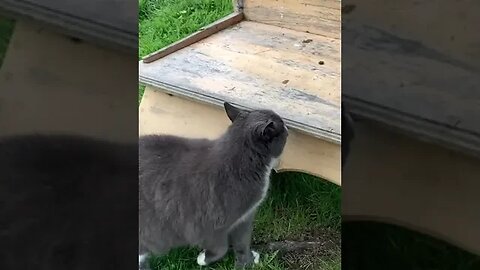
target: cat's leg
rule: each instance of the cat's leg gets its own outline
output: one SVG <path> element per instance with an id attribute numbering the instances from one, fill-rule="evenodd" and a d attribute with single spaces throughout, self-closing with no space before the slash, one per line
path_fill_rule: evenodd
<path id="1" fill-rule="evenodd" d="M 259 253 L 251 249 L 251 239 L 252 235 L 253 227 L 254 214 L 251 215 L 237 224 L 230 230 L 229 235 L 229 242 L 232 246 L 235 253 L 236 264 L 235 262 L 236 268 L 241 268 L 249 266 L 253 264 L 253 263 L 258 264 L 260 259 Z"/>
<path id="2" fill-rule="evenodd" d="M 202 246 L 205 249 L 197 256 L 197 263 L 202 266 L 208 265 L 219 260 L 224 257 L 228 250 L 228 233 L 219 233 L 214 237 L 205 241 Z"/>

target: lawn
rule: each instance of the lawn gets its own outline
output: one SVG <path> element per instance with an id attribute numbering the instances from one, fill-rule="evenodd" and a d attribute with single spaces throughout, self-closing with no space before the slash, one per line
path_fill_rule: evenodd
<path id="1" fill-rule="evenodd" d="M 139 0 L 139 56 L 140 58 L 180 39 L 196 31 L 200 28 L 232 12 L 233 8 L 231 0 L 197 0 L 193 1 L 185 0 Z M 144 91 L 144 86 L 139 86 L 139 101 Z"/>
<path id="2" fill-rule="evenodd" d="M 318 247 L 301 252 L 296 251 L 280 254 L 273 249 L 269 249 L 262 253 L 261 263 L 254 269 L 269 269 L 273 270 L 288 269 L 340 269 L 341 252 L 340 247 L 340 188 L 335 185 L 308 175 L 296 173 L 283 173 L 272 176 L 272 185 L 268 197 L 263 204 L 256 217 L 253 242 L 262 249 L 267 243 L 278 242 L 282 243 L 286 240 L 297 241 L 303 241 L 308 240 L 318 242 Z M 178 40 L 196 31 L 200 28 L 232 12 L 232 0 L 139 0 L 139 58 Z M 178 249 L 171 252 L 166 256 L 153 258 L 150 263 L 153 269 L 178 270 L 198 268 L 195 261 L 199 250 L 193 249 Z M 231 254 L 224 260 L 206 269 L 232 269 L 233 263 L 233 255 Z M 143 95 L 143 87 L 140 87 L 139 98 Z"/>

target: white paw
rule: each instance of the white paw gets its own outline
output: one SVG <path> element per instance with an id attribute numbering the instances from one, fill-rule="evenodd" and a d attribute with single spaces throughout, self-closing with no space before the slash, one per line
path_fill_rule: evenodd
<path id="1" fill-rule="evenodd" d="M 197 264 L 201 266 L 205 266 L 206 265 L 205 258 L 205 251 L 203 251 L 198 255 L 197 260 Z"/>
<path id="2" fill-rule="evenodd" d="M 260 262 L 260 254 L 257 252 L 253 250 L 251 251 L 254 258 L 254 263 L 257 264 Z"/>

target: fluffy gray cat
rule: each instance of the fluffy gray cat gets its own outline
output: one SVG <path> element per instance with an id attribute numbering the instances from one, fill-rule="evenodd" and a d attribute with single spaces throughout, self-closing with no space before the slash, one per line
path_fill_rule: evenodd
<path id="1" fill-rule="evenodd" d="M 225 102 L 225 110 L 232 123 L 224 134 L 215 140 L 199 139 L 189 139 L 171 136 L 149 135 L 140 137 L 139 142 L 139 269 L 147 268 L 146 258 L 153 253 L 162 255 L 174 247 L 195 246 L 204 249 L 197 257 L 198 265 L 207 265 L 223 258 L 231 245 L 235 253 L 236 267 L 247 267 L 259 262 L 259 254 L 250 249 L 254 215 L 257 208 L 265 197 L 268 189 L 271 170 L 277 165 L 277 161 L 284 148 L 288 134 L 285 124 L 277 114 L 269 110 L 244 111 Z"/>

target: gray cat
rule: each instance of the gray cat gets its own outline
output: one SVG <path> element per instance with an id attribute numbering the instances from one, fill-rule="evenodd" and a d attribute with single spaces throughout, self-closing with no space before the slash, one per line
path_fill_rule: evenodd
<path id="1" fill-rule="evenodd" d="M 259 254 L 250 248 L 252 230 L 255 211 L 265 197 L 269 186 L 269 179 L 271 171 L 277 164 L 286 142 L 288 134 L 285 124 L 277 114 L 269 110 L 243 111 L 225 102 L 224 105 L 227 115 L 232 122 L 227 131 L 216 140 L 198 139 L 189 139 L 171 136 L 149 135 L 140 137 L 139 142 L 139 268 L 147 268 L 147 257 L 152 253 L 163 254 L 172 248 L 184 246 L 195 246 L 204 249 L 197 257 L 198 265 L 208 265 L 223 258 L 231 245 L 236 257 L 236 267 L 247 267 L 259 262 Z"/>

